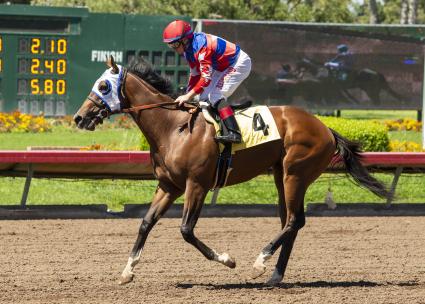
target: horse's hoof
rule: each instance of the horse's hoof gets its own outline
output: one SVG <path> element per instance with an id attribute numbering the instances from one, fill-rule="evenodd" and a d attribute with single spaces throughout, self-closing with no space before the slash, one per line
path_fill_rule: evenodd
<path id="1" fill-rule="evenodd" d="M 251 274 L 251 278 L 254 279 L 258 278 L 259 277 L 264 274 L 266 270 L 266 266 L 264 264 L 262 265 L 255 265 L 253 266 L 253 270 Z"/>
<path id="2" fill-rule="evenodd" d="M 272 276 L 273 277 L 269 279 L 266 283 L 267 286 L 276 286 L 280 284 L 283 278 L 282 277 L 278 277 Z"/>
<path id="3" fill-rule="evenodd" d="M 227 254 L 226 253 L 227 257 L 224 261 L 223 264 L 228 267 L 233 269 L 234 268 L 236 267 L 236 263 L 235 259 L 234 259 Z"/>
<path id="4" fill-rule="evenodd" d="M 236 263 L 234 259 L 228 254 L 226 253 L 218 254 L 215 252 L 214 251 L 215 255 L 214 260 L 230 268 L 234 268 L 236 267 Z"/>
<path id="5" fill-rule="evenodd" d="M 119 281 L 119 285 L 124 285 L 129 283 L 133 281 L 134 276 L 135 275 L 131 274 L 126 276 L 121 276 L 120 280 Z"/>

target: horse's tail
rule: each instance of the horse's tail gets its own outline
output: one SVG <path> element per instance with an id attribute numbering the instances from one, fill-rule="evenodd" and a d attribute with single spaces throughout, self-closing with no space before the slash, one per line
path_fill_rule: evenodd
<path id="1" fill-rule="evenodd" d="M 332 129 L 330 129 L 336 141 L 339 156 L 341 157 L 344 163 L 345 167 L 348 172 L 352 177 L 356 183 L 372 192 L 376 195 L 380 197 L 388 199 L 392 198 L 392 194 L 386 189 L 385 185 L 371 175 L 367 170 L 361 163 L 362 156 L 360 155 L 361 151 L 360 145 L 357 143 L 349 140 L 345 138 Z"/>

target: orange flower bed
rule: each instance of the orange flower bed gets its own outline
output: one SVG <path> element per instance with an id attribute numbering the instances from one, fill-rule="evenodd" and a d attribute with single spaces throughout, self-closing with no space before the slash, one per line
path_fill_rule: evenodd
<path id="1" fill-rule="evenodd" d="M 9 133 L 13 132 L 20 133 L 38 133 L 47 132 L 51 131 L 51 126 L 43 116 L 35 116 L 18 112 L 14 112 L 12 113 L 0 113 L 0 133 Z"/>
<path id="2" fill-rule="evenodd" d="M 391 140 L 390 143 L 390 151 L 393 152 L 422 152 L 425 150 L 423 150 L 421 145 L 415 142 L 409 141 L 405 141 Z"/>
<path id="3" fill-rule="evenodd" d="M 405 119 L 393 120 L 389 120 L 385 121 L 386 128 L 390 131 L 405 131 L 403 130 L 410 131 L 421 131 L 422 129 L 422 122 L 418 122 L 418 121 L 414 119 L 404 118 Z"/>

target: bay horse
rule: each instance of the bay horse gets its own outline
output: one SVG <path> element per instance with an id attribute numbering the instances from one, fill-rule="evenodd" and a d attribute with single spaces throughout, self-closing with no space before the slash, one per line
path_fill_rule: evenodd
<path id="1" fill-rule="evenodd" d="M 73 118 L 79 128 L 92 130 L 110 114 L 126 112 L 130 114 L 149 142 L 153 169 L 158 185 L 149 209 L 141 223 L 135 243 L 120 279 L 120 284 L 131 282 L 134 276 L 134 268 L 140 260 L 141 253 L 150 231 L 178 196 L 184 194 L 184 203 L 181 227 L 181 233 L 185 241 L 197 248 L 207 259 L 218 262 L 233 269 L 236 265 L 235 261 L 228 253 L 220 253 L 209 247 L 195 236 L 194 229 L 208 191 L 213 187 L 217 161 L 219 154 L 219 146 L 214 139 L 215 133 L 214 127 L 205 121 L 202 113 L 195 114 L 184 107 L 179 107 L 174 101 L 170 84 L 167 80 L 157 74 L 150 65 L 143 61 L 134 63 L 128 69 L 118 66 L 110 56 L 107 61 L 108 68 L 96 82 L 88 96 Z M 272 167 L 278 195 L 278 207 L 282 229 L 262 250 L 253 264 L 252 278 L 260 277 L 266 270 L 265 262 L 281 247 L 277 263 L 268 284 L 275 285 L 282 281 L 297 233 L 305 225 L 304 198 L 307 188 L 328 166 L 336 153 L 340 155 L 348 172 L 358 184 L 370 190 L 378 196 L 386 197 L 390 195 L 385 186 L 369 174 L 360 161 L 359 146 L 330 129 L 314 116 L 299 108 L 290 106 L 273 106 L 270 110 L 278 128 L 281 139 L 252 148 L 240 158 L 236 152 L 232 160 L 233 170 L 228 179 L 227 185 L 237 184 L 251 179 Z"/>

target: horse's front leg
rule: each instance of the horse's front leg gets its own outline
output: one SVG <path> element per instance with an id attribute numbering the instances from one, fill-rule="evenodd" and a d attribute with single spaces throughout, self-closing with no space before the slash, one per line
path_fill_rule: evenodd
<path id="1" fill-rule="evenodd" d="M 219 254 L 214 250 L 210 248 L 197 238 L 194 234 L 194 229 L 200 214 L 208 189 L 197 183 L 189 181 L 186 188 L 183 215 L 181 228 L 181 232 L 184 240 L 196 247 L 207 259 L 219 262 L 220 263 L 231 268 L 235 268 L 236 265 L 235 260 L 226 253 Z"/>
<path id="2" fill-rule="evenodd" d="M 153 227 L 177 197 L 181 195 L 182 191 L 174 188 L 170 189 L 168 186 L 165 191 L 163 186 L 159 185 L 157 189 L 150 207 L 148 211 L 143 219 L 139 229 L 138 236 L 132 250 L 126 266 L 123 271 L 119 283 L 124 284 L 128 283 L 132 281 L 134 276 L 133 270 L 136 265 L 140 260 L 140 256 L 149 233 Z"/>

